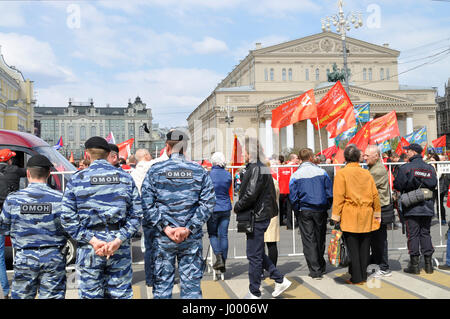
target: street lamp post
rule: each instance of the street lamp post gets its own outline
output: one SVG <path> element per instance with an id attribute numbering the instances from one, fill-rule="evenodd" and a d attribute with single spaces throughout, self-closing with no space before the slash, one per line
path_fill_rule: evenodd
<path id="1" fill-rule="evenodd" d="M 331 23 L 336 27 L 336 32 L 340 34 L 342 39 L 343 53 L 344 65 L 345 87 L 348 95 L 349 93 L 348 70 L 347 65 L 347 59 L 346 36 L 346 32 L 351 30 L 351 24 L 356 29 L 363 25 L 362 18 L 361 19 L 362 14 L 358 12 L 350 12 L 345 16 L 343 9 L 343 0 L 338 1 L 339 12 L 337 15 L 329 16 L 323 19 L 322 20 L 322 30 L 331 32 Z"/>
<path id="2" fill-rule="evenodd" d="M 230 100 L 228 96 L 227 99 L 227 105 L 224 107 L 221 106 L 221 111 L 223 111 L 227 113 L 227 114 L 225 117 L 225 121 L 228 125 L 228 129 L 226 132 L 226 139 L 227 145 L 225 150 L 229 149 L 228 148 L 229 142 L 230 142 L 228 136 L 229 138 L 229 131 L 231 127 L 231 123 L 235 122 L 234 121 L 234 116 L 232 115 L 231 114 L 232 111 L 237 111 L 237 106 L 230 106 L 229 104 Z"/>

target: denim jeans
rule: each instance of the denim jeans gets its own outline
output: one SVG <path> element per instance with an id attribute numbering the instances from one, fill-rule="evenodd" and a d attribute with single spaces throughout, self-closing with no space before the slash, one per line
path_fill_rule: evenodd
<path id="1" fill-rule="evenodd" d="M 207 229 L 210 241 L 214 254 L 222 254 L 223 259 L 225 260 L 227 259 L 228 245 L 228 229 L 230 218 L 230 211 L 223 211 L 221 212 L 213 212 L 211 216 L 207 222 Z"/>
<path id="2" fill-rule="evenodd" d="M 5 237 L 6 236 L 0 235 L 0 282 L 3 292 L 4 295 L 8 295 L 10 289 L 8 279 L 6 272 L 5 255 L 4 251 L 5 243 Z"/>
<path id="3" fill-rule="evenodd" d="M 249 261 L 249 269 L 248 273 L 249 279 L 249 291 L 256 296 L 261 296 L 260 288 L 261 282 L 261 277 L 263 270 L 267 270 L 271 279 L 275 280 L 276 283 L 282 283 L 284 277 L 274 265 L 267 255 L 265 254 L 264 247 L 264 234 L 268 227 L 270 222 L 270 219 L 254 223 L 254 232 L 251 234 L 247 234 L 247 243 L 246 248 L 247 258 Z"/>

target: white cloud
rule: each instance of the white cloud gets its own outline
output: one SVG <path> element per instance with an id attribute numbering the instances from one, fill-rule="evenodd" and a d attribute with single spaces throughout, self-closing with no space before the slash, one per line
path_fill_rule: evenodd
<path id="1" fill-rule="evenodd" d="M 0 43 L 2 46 L 2 53 L 8 65 L 14 66 L 21 71 L 26 78 L 28 73 L 36 74 L 63 79 L 65 81 L 74 81 L 75 77 L 70 69 L 59 65 L 56 57 L 49 43 L 40 41 L 31 36 L 14 33 L 0 33 Z"/>
<path id="2" fill-rule="evenodd" d="M 286 36 L 278 35 L 270 35 L 268 36 L 256 39 L 253 41 L 248 41 L 241 44 L 238 48 L 233 51 L 233 54 L 236 59 L 237 60 L 241 60 L 245 58 L 249 53 L 250 50 L 255 50 L 256 46 L 255 48 L 256 43 L 261 43 L 261 44 L 263 48 L 289 41 L 289 40 Z"/>
<path id="3" fill-rule="evenodd" d="M 201 42 L 197 42 L 193 43 L 193 47 L 195 52 L 201 54 L 219 53 L 228 51 L 229 50 L 225 42 L 216 39 L 211 37 L 205 37 Z"/>
<path id="4" fill-rule="evenodd" d="M 0 1 L 0 27 L 9 27 L 13 28 L 18 27 L 22 27 L 26 24 L 23 12 L 22 11 L 20 3 L 11 1 Z"/>
<path id="5" fill-rule="evenodd" d="M 223 76 L 212 71 L 204 69 L 172 68 L 161 69 L 149 69 L 144 71 L 119 73 L 112 77 L 111 81 L 105 82 L 99 75 L 91 74 L 83 76 L 83 80 L 75 83 L 66 83 L 55 85 L 45 88 L 40 88 L 38 82 L 36 85 L 38 104 L 49 106 L 67 106 L 68 98 L 73 98 L 77 101 L 86 101 L 92 97 L 96 106 L 104 107 L 108 102 L 112 107 L 117 106 L 125 107 L 129 99 L 133 99 L 139 95 L 147 106 L 151 108 L 155 123 L 165 126 L 171 127 L 179 125 L 187 125 L 186 118 L 211 92 Z"/>

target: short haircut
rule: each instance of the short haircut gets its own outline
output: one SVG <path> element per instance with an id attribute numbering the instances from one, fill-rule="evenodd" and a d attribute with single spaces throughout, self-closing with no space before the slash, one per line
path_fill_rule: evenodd
<path id="1" fill-rule="evenodd" d="M 291 161 L 295 159 L 299 159 L 298 158 L 297 154 L 292 153 L 292 154 L 289 155 L 289 160 Z"/>
<path id="2" fill-rule="evenodd" d="M 128 159 L 128 162 L 131 164 L 136 164 L 137 162 L 136 156 L 135 155 L 131 155 Z"/>
<path id="3" fill-rule="evenodd" d="M 82 163 L 86 166 L 90 166 L 91 163 L 89 159 L 85 159 L 80 162 Z"/>
<path id="4" fill-rule="evenodd" d="M 184 153 L 187 149 L 187 141 L 184 140 L 180 141 L 175 141 L 170 140 L 166 141 L 166 144 L 169 145 L 172 151 L 172 153 L 175 153 L 184 154 Z"/>
<path id="5" fill-rule="evenodd" d="M 309 148 L 304 148 L 299 151 L 299 156 L 302 161 L 310 161 L 311 159 L 314 155 L 313 151 Z"/>
<path id="6" fill-rule="evenodd" d="M 347 146 L 344 151 L 344 157 L 346 162 L 348 163 L 355 162 L 359 163 L 360 162 L 361 152 L 357 147 L 355 144 L 351 144 Z"/>
<path id="7" fill-rule="evenodd" d="M 109 152 L 103 149 L 95 148 L 91 148 L 86 150 L 90 155 L 91 160 L 94 161 L 100 159 L 107 159 L 109 154 Z"/>
<path id="8" fill-rule="evenodd" d="M 48 178 L 50 173 L 50 168 L 42 167 L 29 167 L 26 169 L 30 172 L 30 176 L 35 179 L 40 179 L 40 180 Z"/>
<path id="9" fill-rule="evenodd" d="M 148 153 L 148 155 L 150 155 L 149 151 L 146 149 L 140 148 L 142 149 L 138 149 L 135 154 L 135 157 L 137 161 L 142 161 Z"/>
<path id="10" fill-rule="evenodd" d="M 212 155 L 211 160 L 212 165 L 217 166 L 224 167 L 226 166 L 226 162 L 224 154 L 220 152 L 216 152 Z"/>
<path id="11" fill-rule="evenodd" d="M 245 149 L 247 153 L 250 157 L 250 161 L 254 163 L 258 161 L 262 162 L 263 164 L 267 164 L 267 160 L 265 156 L 264 151 L 258 140 L 258 139 L 252 137 L 246 136 L 245 139 Z"/>
<path id="12" fill-rule="evenodd" d="M 285 159 L 283 155 L 279 155 L 278 160 L 279 158 L 280 163 L 284 163 Z"/>

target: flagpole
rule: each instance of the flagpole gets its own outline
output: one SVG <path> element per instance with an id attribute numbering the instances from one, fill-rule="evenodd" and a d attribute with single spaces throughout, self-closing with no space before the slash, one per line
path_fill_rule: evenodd
<path id="1" fill-rule="evenodd" d="M 317 123 L 319 136 L 319 140 L 321 153 L 322 155 L 323 150 L 321 136 L 319 121 L 318 116 L 317 114 Z"/>

